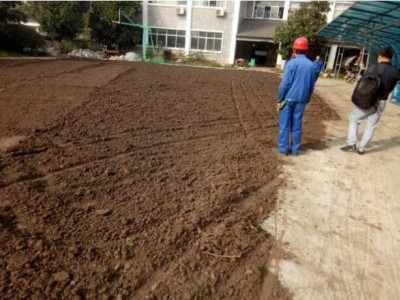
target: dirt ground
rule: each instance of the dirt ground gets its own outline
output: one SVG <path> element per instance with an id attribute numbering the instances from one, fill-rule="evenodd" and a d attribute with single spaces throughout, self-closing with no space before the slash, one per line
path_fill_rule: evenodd
<path id="1" fill-rule="evenodd" d="M 278 76 L 271 73 L 168 66 L 153 64 L 80 60 L 0 60 L 0 292 L 3 299 L 247 299 L 291 299 L 292 293 L 281 285 L 269 268 L 272 255 L 284 250 L 276 246 L 276 238 L 262 229 L 260 225 L 275 209 L 278 190 L 285 182 L 281 179 L 283 159 L 274 152 L 277 129 L 275 106 Z M 325 127 L 321 121 L 338 118 L 323 101 L 314 96 L 304 119 L 304 150 L 321 148 Z"/>
<path id="2" fill-rule="evenodd" d="M 308 149 L 300 159 L 286 158 L 281 176 L 286 179 L 286 185 L 279 188 L 275 211 L 263 223 L 263 227 L 277 238 L 277 254 L 270 262 L 269 270 L 278 277 L 282 285 L 287 287 L 294 299 L 399 299 L 400 291 L 400 212 L 399 157 L 400 107 L 388 102 L 376 130 L 374 138 L 367 153 L 363 155 L 342 152 L 339 148 L 345 144 L 347 132 L 349 115 L 353 107 L 350 98 L 354 86 L 341 80 L 320 78 L 317 83 L 316 93 L 323 95 L 324 99 L 338 114 L 338 119 L 328 119 L 324 121 L 327 131 L 320 148 Z M 359 131 L 360 137 L 365 125 L 363 122 Z M 291 255 L 282 256 L 283 252 Z"/>

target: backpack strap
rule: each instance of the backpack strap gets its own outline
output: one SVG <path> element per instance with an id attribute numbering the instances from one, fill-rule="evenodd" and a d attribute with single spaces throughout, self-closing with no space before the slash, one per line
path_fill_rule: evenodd
<path id="1" fill-rule="evenodd" d="M 379 78 L 383 77 L 379 74 L 379 66 L 380 64 L 379 63 L 375 65 L 374 70 L 374 75 L 379 77 Z"/>
<path id="2" fill-rule="evenodd" d="M 379 77 L 379 87 L 377 91 L 377 96 L 381 93 L 383 88 L 382 77 L 379 73 L 379 63 L 375 65 L 374 70 L 374 74 L 378 79 Z M 378 100 L 380 100 L 378 96 L 377 102 L 378 104 Z"/>

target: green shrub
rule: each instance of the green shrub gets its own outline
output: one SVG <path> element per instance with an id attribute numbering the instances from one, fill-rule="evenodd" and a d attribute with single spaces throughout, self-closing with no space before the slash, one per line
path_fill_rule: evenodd
<path id="1" fill-rule="evenodd" d="M 0 57 L 7 57 L 8 55 L 8 53 L 6 51 L 2 50 L 0 50 Z"/>
<path id="2" fill-rule="evenodd" d="M 93 51 L 102 51 L 103 49 L 103 45 L 102 45 L 97 42 L 93 40 L 78 38 L 80 39 L 75 39 L 71 41 L 73 48 L 82 49 L 89 49 Z M 68 42 L 69 41 L 64 41 L 65 47 Z M 68 48 L 69 47 L 70 49 L 70 46 L 66 47 Z"/>
<path id="3" fill-rule="evenodd" d="M 52 43 L 57 50 L 58 53 L 63 54 L 67 54 L 71 52 L 72 50 L 77 49 L 89 49 L 93 51 L 101 51 L 103 50 L 103 46 L 94 41 L 90 40 L 76 39 L 78 40 L 63 40 L 59 42 L 55 41 L 52 41 Z"/>
<path id="4" fill-rule="evenodd" d="M 202 52 L 194 52 L 194 53 L 189 55 L 185 62 L 188 64 L 198 65 L 202 65 L 212 67 L 221 67 L 223 66 L 219 63 L 215 61 L 207 59 Z"/>
<path id="5" fill-rule="evenodd" d="M 82 49 L 87 49 L 88 47 L 88 40 L 80 39 L 73 39 L 75 40 L 71 41 L 73 45 L 73 48 Z"/>
<path id="6" fill-rule="evenodd" d="M 91 40 L 87 42 L 87 48 L 92 50 L 95 51 L 102 51 L 103 49 L 103 45 L 102 45 L 95 41 Z"/>
<path id="7" fill-rule="evenodd" d="M 147 47 L 146 50 L 146 58 L 148 59 L 152 59 L 156 56 L 151 47 Z"/>
<path id="8" fill-rule="evenodd" d="M 34 30 L 27 26 L 19 24 L 7 24 L 0 32 L 0 48 L 3 50 L 24 53 L 37 54 L 45 52 L 44 48 L 46 44 L 44 37 L 39 34 Z"/>
<path id="9" fill-rule="evenodd" d="M 146 57 L 147 59 L 160 58 L 165 58 L 164 55 L 164 50 L 162 45 L 158 45 L 154 46 L 154 50 L 153 47 L 150 45 L 148 45 L 146 49 Z"/>
<path id="10" fill-rule="evenodd" d="M 72 41 L 66 40 L 62 40 L 62 41 L 57 43 L 56 46 L 59 51 L 59 53 L 64 54 L 66 54 L 72 51 L 75 47 L 74 43 Z"/>

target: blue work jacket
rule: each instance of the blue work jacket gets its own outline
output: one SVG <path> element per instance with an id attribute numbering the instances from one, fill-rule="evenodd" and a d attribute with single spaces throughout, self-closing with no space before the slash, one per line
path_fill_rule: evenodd
<path id="1" fill-rule="evenodd" d="M 322 71 L 323 67 L 323 62 L 321 61 L 316 60 L 312 62 L 314 63 L 313 64 L 315 68 L 315 72 L 320 73 Z"/>
<path id="2" fill-rule="evenodd" d="M 284 72 L 283 77 L 278 89 L 278 101 L 284 100 L 287 102 L 295 102 L 308 103 L 314 89 L 315 83 L 315 68 L 310 60 L 303 54 L 299 54 L 296 58 L 290 60 L 286 65 Z"/>

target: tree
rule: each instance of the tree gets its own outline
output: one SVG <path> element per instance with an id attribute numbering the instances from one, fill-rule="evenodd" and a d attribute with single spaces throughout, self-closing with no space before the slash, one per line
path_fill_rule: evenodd
<path id="1" fill-rule="evenodd" d="M 0 35 L 4 35 L 7 34 L 7 25 L 9 22 L 18 23 L 21 21 L 26 21 L 26 15 L 18 9 L 21 3 L 15 1 L 11 1 L 7 2 L 1 1 L 0 4 Z"/>
<path id="2" fill-rule="evenodd" d="M 280 53 L 284 59 L 288 58 L 292 50 L 292 46 L 295 39 L 301 36 L 306 37 L 309 41 L 310 45 L 310 49 L 309 53 L 320 51 L 327 42 L 324 38 L 317 36 L 317 32 L 325 26 L 327 22 L 327 19 L 326 15 L 330 9 L 328 1 L 312 1 L 306 3 L 292 15 L 288 18 L 288 22 L 284 25 L 277 28 L 275 32 L 274 41 L 276 44 L 280 43 L 279 55 Z"/>
<path id="3" fill-rule="evenodd" d="M 6 2 L 1 0 L 0 5 L 0 24 L 3 25 L 9 23 L 7 22 L 12 22 L 17 23 L 21 21 L 26 21 L 26 16 L 23 12 L 19 10 L 19 5 L 20 7 L 21 3 L 16 1 L 10 1 Z"/>
<path id="4" fill-rule="evenodd" d="M 45 41 L 40 35 L 30 28 L 19 23 L 27 20 L 27 16 L 22 10 L 22 2 L 9 1 L 7 2 L 2 1 L 0 4 L 0 48 L 7 51 L 18 52 L 34 52 L 45 45 Z"/>
<path id="5" fill-rule="evenodd" d="M 8 24 L 5 33 L 3 34 L 0 33 L 0 48 L 4 50 L 13 52 L 22 53 L 28 53 L 32 55 L 44 55 L 45 40 L 42 36 L 33 29 L 27 26 L 20 24 Z"/>
<path id="6" fill-rule="evenodd" d="M 35 20 L 40 23 L 42 29 L 47 33 L 50 38 L 58 41 L 65 40 L 71 40 L 77 37 L 77 35 L 83 32 L 86 22 L 85 15 L 89 8 L 90 4 L 89 2 L 77 1 L 44 1 L 42 2 L 38 2 L 30 3 L 32 15 Z"/>
<path id="7" fill-rule="evenodd" d="M 119 10 L 123 11 L 134 20 L 134 16 L 140 12 L 140 3 L 130 1 L 126 2 L 122 1 L 121 2 L 115 1 L 97 1 L 95 2 L 91 2 L 88 25 L 91 33 L 91 38 L 102 44 L 109 45 L 116 43 L 122 48 L 127 48 L 132 47 L 141 40 L 141 30 L 136 28 L 122 25 L 113 25 L 112 21 L 118 21 L 118 14 Z"/>

